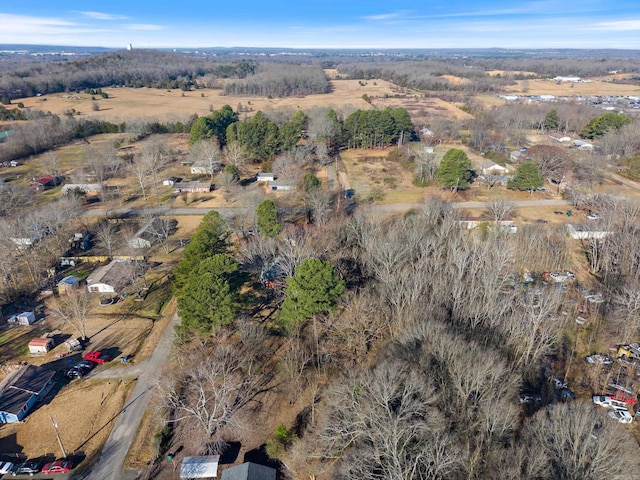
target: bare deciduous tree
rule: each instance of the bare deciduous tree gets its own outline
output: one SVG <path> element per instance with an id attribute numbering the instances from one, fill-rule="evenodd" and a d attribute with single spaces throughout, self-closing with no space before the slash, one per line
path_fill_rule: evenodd
<path id="1" fill-rule="evenodd" d="M 87 320 L 95 308 L 95 303 L 96 299 L 85 289 L 77 289 L 75 290 L 70 290 L 65 294 L 58 297 L 52 301 L 49 308 L 53 317 L 73 328 L 78 333 L 82 340 L 87 340 L 86 324 Z"/>

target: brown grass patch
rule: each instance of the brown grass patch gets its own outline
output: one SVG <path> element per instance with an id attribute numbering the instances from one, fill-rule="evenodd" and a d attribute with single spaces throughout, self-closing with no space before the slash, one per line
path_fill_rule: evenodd
<path id="1" fill-rule="evenodd" d="M 452 103 L 443 100 L 438 98 L 428 97 L 424 97 L 416 95 L 382 98 L 372 98 L 372 104 L 379 108 L 391 107 L 394 108 L 405 108 L 410 114 L 414 122 L 431 117 L 436 116 L 460 119 L 473 119 L 472 115 L 462 110 Z"/>
<path id="2" fill-rule="evenodd" d="M 285 107 L 304 110 L 318 106 L 333 107 L 337 109 L 349 108 L 358 109 L 370 109 L 370 105 L 361 98 L 364 93 L 371 97 L 389 95 L 393 93 L 394 84 L 383 80 L 369 80 L 363 85 L 357 80 L 330 80 L 331 93 L 291 98 L 277 98 L 224 96 L 220 89 L 202 89 L 186 92 L 179 90 L 170 90 L 146 88 L 103 88 L 110 98 L 97 100 L 101 109 L 96 112 L 92 110 L 91 95 L 82 93 L 70 95 L 66 93 L 51 94 L 41 97 L 31 97 L 18 100 L 24 103 L 25 107 L 60 114 L 74 108 L 81 116 L 89 118 L 99 118 L 115 122 L 129 121 L 133 118 L 146 117 L 164 120 L 179 119 L 192 114 L 205 115 L 210 113 L 210 109 L 218 109 L 227 103 L 235 109 L 241 104 L 246 109 L 250 109 L 246 116 L 250 116 L 257 111 Z"/>
<path id="3" fill-rule="evenodd" d="M 0 441 L 0 448 L 7 453 L 20 453 L 33 457 L 49 454 L 61 455 L 49 414 L 52 415 L 59 426 L 60 436 L 66 450 L 70 452 L 83 451 L 88 458 L 98 452 L 110 433 L 113 420 L 121 409 L 132 387 L 132 382 L 122 383 L 114 381 L 97 382 L 78 380 L 72 382 L 57 393 L 50 403 L 39 408 L 31 413 L 22 424 L 3 425 Z"/>
<path id="4" fill-rule="evenodd" d="M 527 75 L 534 76 L 538 75 L 534 72 L 526 71 L 515 70 L 517 71 L 494 70 L 488 70 L 490 71 L 486 71 L 487 75 L 494 76 L 501 75 L 499 76 L 514 75 Z"/>
<path id="5" fill-rule="evenodd" d="M 505 92 L 530 95 L 545 94 L 560 96 L 585 95 L 636 95 L 640 94 L 640 86 L 612 83 L 595 80 L 585 83 L 557 83 L 550 79 L 532 79 L 523 81 L 519 80 L 516 85 L 510 85 L 504 87 Z"/>
<path id="6" fill-rule="evenodd" d="M 443 79 L 454 85 L 467 85 L 471 83 L 472 82 L 468 79 L 452 75 L 446 74 L 439 77 Z"/>

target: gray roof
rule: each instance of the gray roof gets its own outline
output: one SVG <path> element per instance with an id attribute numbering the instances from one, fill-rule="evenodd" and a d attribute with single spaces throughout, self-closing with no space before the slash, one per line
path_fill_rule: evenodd
<path id="1" fill-rule="evenodd" d="M 272 468 L 254 463 L 250 462 L 246 462 L 246 463 L 233 467 L 227 469 L 222 472 L 222 480 L 276 480 L 276 470 Z"/>
<path id="2" fill-rule="evenodd" d="M 113 286 L 116 291 L 122 288 L 129 283 L 129 268 L 128 266 L 130 262 L 124 261 L 113 260 L 108 264 L 98 268 L 87 277 L 87 285 L 91 285 L 101 283 Z"/>
<path id="3" fill-rule="evenodd" d="M 47 385 L 55 374 L 55 371 L 48 370 L 32 365 L 28 365 L 18 372 L 6 382 L 4 387 L 0 393 L 0 411 L 14 414 L 18 414 L 22 408 L 33 395 L 38 395 Z"/>

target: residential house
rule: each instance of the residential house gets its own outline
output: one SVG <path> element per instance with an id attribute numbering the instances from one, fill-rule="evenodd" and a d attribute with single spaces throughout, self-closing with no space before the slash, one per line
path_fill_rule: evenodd
<path id="1" fill-rule="evenodd" d="M 64 277 L 57 285 L 58 291 L 59 294 L 63 294 L 71 292 L 77 289 L 79 285 L 79 279 L 72 275 Z"/>
<path id="2" fill-rule="evenodd" d="M 578 150 L 585 151 L 592 151 L 593 149 L 593 145 L 587 142 L 580 140 L 574 140 L 572 144 L 578 148 Z"/>
<path id="3" fill-rule="evenodd" d="M 261 172 L 256 175 L 256 181 L 259 182 L 271 182 L 275 181 L 276 178 L 274 173 L 268 172 Z"/>
<path id="4" fill-rule="evenodd" d="M 67 194 L 70 192 L 77 191 L 87 195 L 101 195 L 103 188 L 102 184 L 96 183 L 70 183 L 66 184 L 62 187 L 62 193 Z"/>
<path id="5" fill-rule="evenodd" d="M 108 264 L 98 268 L 87 277 L 87 288 L 90 293 L 114 293 L 119 291 L 125 287 L 130 281 L 130 261 L 114 260 Z"/>
<path id="6" fill-rule="evenodd" d="M 170 177 L 164 180 L 163 181 L 163 185 L 173 187 L 175 183 L 176 183 L 180 180 L 176 177 Z"/>
<path id="7" fill-rule="evenodd" d="M 273 468 L 251 462 L 245 462 L 243 464 L 225 469 L 222 473 L 222 480 L 276 480 L 277 471 Z"/>
<path id="8" fill-rule="evenodd" d="M 587 225 L 577 225 L 567 224 L 567 229 L 571 238 L 576 239 L 602 239 L 613 233 L 610 231 L 596 230 L 595 226 Z"/>
<path id="9" fill-rule="evenodd" d="M 41 239 L 41 233 L 34 233 L 29 236 L 15 237 L 10 238 L 11 242 L 15 244 L 17 248 L 21 250 L 25 250 L 31 247 Z"/>
<path id="10" fill-rule="evenodd" d="M 210 182 L 202 182 L 192 181 L 190 182 L 179 182 L 174 185 L 175 191 L 178 193 L 184 192 L 189 193 L 205 193 L 209 192 L 214 188 Z"/>
<path id="11" fill-rule="evenodd" d="M 570 142 L 571 140 L 571 138 L 567 136 L 549 135 L 549 138 L 555 141 L 562 143 Z"/>
<path id="12" fill-rule="evenodd" d="M 31 187 L 37 190 L 44 190 L 56 187 L 62 184 L 63 178 L 60 176 L 47 175 L 39 178 L 33 178 L 30 183 Z"/>
<path id="13" fill-rule="evenodd" d="M 290 191 L 295 190 L 295 186 L 292 182 L 278 181 L 273 181 L 268 183 L 269 187 L 272 191 Z"/>
<path id="14" fill-rule="evenodd" d="M 215 478 L 217 477 L 217 473 L 220 455 L 211 455 L 207 456 L 185 457 L 182 461 L 179 477 L 186 479 Z"/>
<path id="15" fill-rule="evenodd" d="M 175 220 L 171 220 L 165 227 L 161 224 L 162 220 L 158 218 L 155 218 L 150 220 L 142 226 L 128 242 L 128 247 L 135 249 L 149 248 L 160 239 L 161 235 L 164 234 L 169 235 L 174 230 L 177 223 Z"/>
<path id="16" fill-rule="evenodd" d="M 483 175 L 505 175 L 510 173 L 509 168 L 500 165 L 490 160 L 483 160 L 480 165 L 481 169 Z"/>
<path id="17" fill-rule="evenodd" d="M 45 338 L 35 338 L 30 341 L 28 345 L 30 355 L 44 355 L 50 351 L 55 345 L 54 339 L 50 337 Z"/>
<path id="18" fill-rule="evenodd" d="M 22 421 L 35 404 L 43 399 L 49 391 L 53 385 L 53 378 L 56 372 L 31 365 L 27 365 L 5 379 L 0 386 L 0 423 L 14 423 Z"/>
<path id="19" fill-rule="evenodd" d="M 582 82 L 582 81 L 581 77 L 575 76 L 555 76 L 553 80 L 560 83 L 568 83 L 566 82 L 575 83 Z"/>
<path id="20" fill-rule="evenodd" d="M 218 166 L 217 164 L 213 165 L 208 162 L 197 162 L 190 166 L 190 173 L 193 175 L 211 175 L 218 172 L 220 168 L 215 168 Z"/>
<path id="21" fill-rule="evenodd" d="M 510 151 L 510 159 L 515 162 L 519 163 L 525 161 L 526 157 L 526 151 L 524 152 L 520 150 Z"/>
<path id="22" fill-rule="evenodd" d="M 506 219 L 496 222 L 492 220 L 486 218 L 476 217 L 468 217 L 463 219 L 458 220 L 458 222 L 463 229 L 467 229 L 469 230 L 478 228 L 482 225 L 492 226 L 497 223 L 498 227 L 502 230 L 515 233 L 517 231 L 517 227 L 514 226 L 514 221 L 511 219 Z"/>

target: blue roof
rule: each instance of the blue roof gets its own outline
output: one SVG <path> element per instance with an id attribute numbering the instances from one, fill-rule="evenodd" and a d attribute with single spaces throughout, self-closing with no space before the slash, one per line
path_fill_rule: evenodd
<path id="1" fill-rule="evenodd" d="M 71 276 L 64 277 L 59 283 L 64 283 L 69 285 L 73 285 L 78 282 L 78 278 L 75 276 L 71 275 Z"/>

